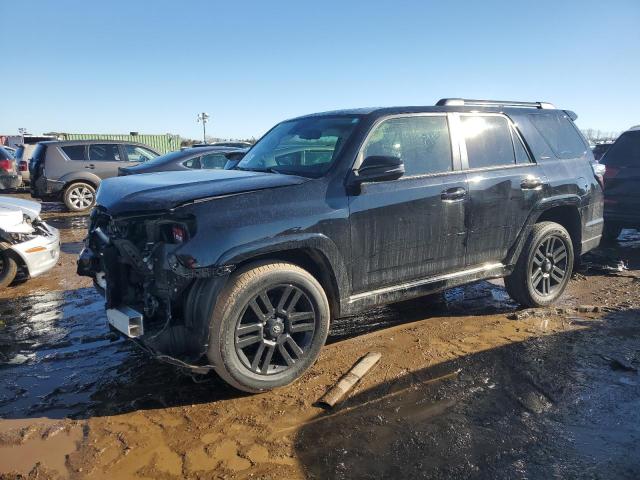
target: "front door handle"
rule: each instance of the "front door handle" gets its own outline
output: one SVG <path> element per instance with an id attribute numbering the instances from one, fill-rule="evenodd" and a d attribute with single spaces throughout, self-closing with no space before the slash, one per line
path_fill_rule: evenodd
<path id="1" fill-rule="evenodd" d="M 538 177 L 527 177 L 522 180 L 520 185 L 522 190 L 535 190 L 540 189 L 543 185 L 544 184 L 542 180 Z"/>
<path id="2" fill-rule="evenodd" d="M 90 165 L 85 165 L 85 168 L 90 169 L 95 169 L 95 165 L 93 164 L 88 164 Z"/>
<path id="3" fill-rule="evenodd" d="M 450 202 L 463 200 L 466 197 L 467 193 L 466 189 L 462 187 L 456 187 L 443 190 L 441 194 L 441 199 L 444 201 Z"/>

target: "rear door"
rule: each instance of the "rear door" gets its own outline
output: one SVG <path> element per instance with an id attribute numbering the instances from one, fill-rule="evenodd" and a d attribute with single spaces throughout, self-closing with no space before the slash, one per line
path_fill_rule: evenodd
<path id="1" fill-rule="evenodd" d="M 456 144 L 452 145 L 447 114 L 396 115 L 383 120 L 372 129 L 356 161 L 356 168 L 367 156 L 401 156 L 405 166 L 405 175 L 398 180 L 367 183 L 362 184 L 360 192 L 349 197 L 352 252 L 352 279 L 354 292 L 365 292 L 460 269 L 464 263 L 466 193 L 465 188 L 465 174 L 459 170 L 459 150 Z"/>
<path id="2" fill-rule="evenodd" d="M 609 219 L 617 215 L 624 218 L 637 218 L 640 225 L 640 129 L 623 133 L 604 155 L 600 162 L 606 165 L 605 182 L 605 210 Z"/>
<path id="3" fill-rule="evenodd" d="M 471 114 L 455 114 L 456 124 L 460 131 L 462 163 L 467 175 L 467 182 L 470 202 L 467 212 L 468 233 L 466 251 L 466 265 L 471 266 L 504 260 L 535 205 L 542 197 L 546 182 L 543 170 L 534 162 L 519 133 L 508 117 L 501 114 L 469 113 Z"/>
<path id="4" fill-rule="evenodd" d="M 90 171 L 102 179 L 118 176 L 118 168 L 127 164 L 123 161 L 124 155 L 120 145 L 109 143 L 101 144 L 92 144 L 88 146 L 88 160 L 86 166 Z"/>

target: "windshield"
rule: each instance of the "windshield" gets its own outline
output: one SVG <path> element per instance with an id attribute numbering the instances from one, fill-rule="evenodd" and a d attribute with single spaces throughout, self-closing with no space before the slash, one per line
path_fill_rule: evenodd
<path id="1" fill-rule="evenodd" d="M 327 172 L 357 124 L 359 119 L 353 116 L 326 117 L 312 117 L 284 122 L 275 127 L 250 150 L 241 161 L 236 168 L 246 170 L 267 171 L 312 177 L 318 177 Z"/>

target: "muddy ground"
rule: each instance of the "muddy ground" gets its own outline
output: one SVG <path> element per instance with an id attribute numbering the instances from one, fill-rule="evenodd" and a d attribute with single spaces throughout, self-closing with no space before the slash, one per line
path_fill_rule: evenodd
<path id="1" fill-rule="evenodd" d="M 483 282 L 446 292 L 444 305 L 417 302 L 373 310 L 364 315 L 334 322 L 329 341 L 316 365 L 294 385 L 261 395 L 239 394 L 214 377 L 192 378 L 170 366 L 157 363 L 107 330 L 103 302 L 88 280 L 75 276 L 75 261 L 86 226 L 86 217 L 65 214 L 54 204 L 45 204 L 44 216 L 63 233 L 61 263 L 48 275 L 0 291 L 0 470 L 2 478 L 346 478 L 640 478 L 640 233 L 625 230 L 621 242 L 599 252 L 611 267 L 620 259 L 628 261 L 629 271 L 600 271 L 598 256 L 591 256 L 594 268 L 576 274 L 562 300 L 551 309 L 522 310 L 509 300 L 500 282 Z M 361 356 L 370 351 L 382 352 L 382 359 L 340 406 L 328 412 L 315 402 Z"/>

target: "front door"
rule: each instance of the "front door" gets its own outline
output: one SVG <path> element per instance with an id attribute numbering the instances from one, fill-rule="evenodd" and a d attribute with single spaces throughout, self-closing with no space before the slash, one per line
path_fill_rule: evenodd
<path id="1" fill-rule="evenodd" d="M 462 142 L 462 163 L 467 172 L 469 199 L 467 224 L 468 228 L 466 255 L 466 266 L 476 266 L 481 264 L 503 262 L 535 205 L 543 196 L 546 180 L 542 170 L 531 158 L 519 134 L 508 118 L 499 114 L 456 114 L 454 124 L 460 127 Z"/>
<path id="2" fill-rule="evenodd" d="M 455 168 L 459 163 L 459 150 L 452 147 L 447 114 L 419 114 L 387 118 L 378 124 L 369 135 L 356 162 L 356 166 L 366 157 L 375 155 L 400 156 L 405 164 L 405 175 L 397 180 L 362 184 L 360 192 L 349 198 L 352 251 L 352 291 L 358 293 L 460 269 L 464 263 L 466 188 L 464 173 Z"/>

